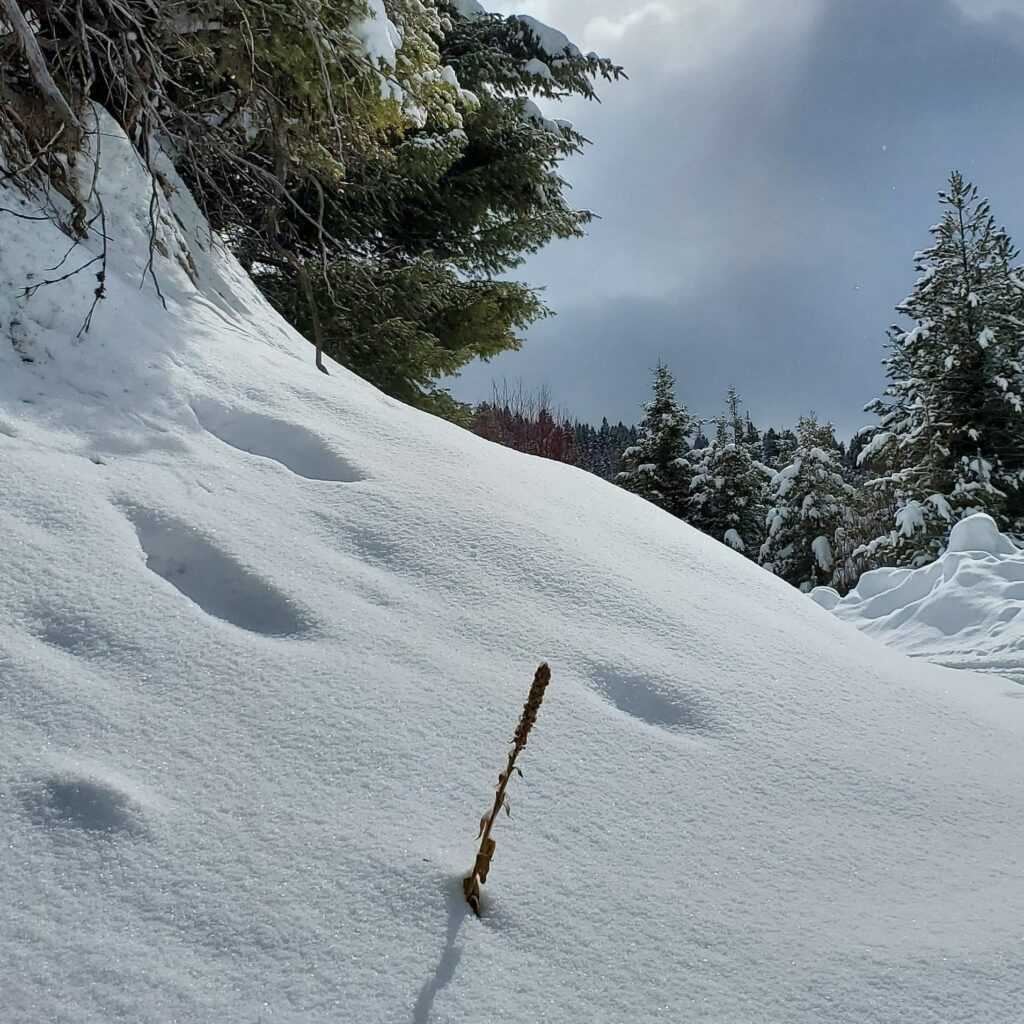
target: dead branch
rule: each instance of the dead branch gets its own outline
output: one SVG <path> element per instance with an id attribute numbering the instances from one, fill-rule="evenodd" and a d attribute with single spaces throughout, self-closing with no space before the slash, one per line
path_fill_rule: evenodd
<path id="1" fill-rule="evenodd" d="M 76 140 L 80 138 L 83 131 L 82 124 L 65 97 L 56 84 L 50 72 L 37 40 L 17 0 L 0 0 L 0 8 L 13 29 L 29 67 L 34 82 L 57 115 L 73 133 Z"/>

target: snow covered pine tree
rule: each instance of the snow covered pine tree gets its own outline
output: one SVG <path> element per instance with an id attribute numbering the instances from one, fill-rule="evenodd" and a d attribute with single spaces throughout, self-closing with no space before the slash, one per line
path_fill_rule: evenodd
<path id="1" fill-rule="evenodd" d="M 891 357 L 885 362 L 890 383 L 883 397 L 866 407 L 881 416 L 881 423 L 868 430 L 869 439 L 860 461 L 879 475 L 868 484 L 888 492 L 897 510 L 893 529 L 864 545 L 862 556 L 889 565 L 922 565 L 937 557 L 953 525 L 966 515 L 978 510 L 991 514 L 1003 528 L 1013 528 L 1024 513 L 1024 439 L 1022 347 L 1024 343 L 1024 283 L 1015 262 L 1019 255 L 1005 231 L 997 227 L 986 200 L 980 200 L 976 188 L 955 171 L 940 198 L 944 211 L 931 247 L 917 255 L 918 280 L 912 293 L 896 310 L 916 321 L 911 329 L 890 329 Z"/>
<path id="2" fill-rule="evenodd" d="M 693 472 L 690 501 L 690 522 L 705 533 L 754 559 L 758 553 L 765 533 L 765 486 L 772 473 L 756 460 L 746 440 L 746 426 L 739 414 L 740 399 L 734 388 L 727 393 L 727 413 L 716 421 L 716 436 L 702 452 Z"/>
<path id="3" fill-rule="evenodd" d="M 695 421 L 675 400 L 675 381 L 667 366 L 659 362 L 654 371 L 653 399 L 645 405 L 645 416 L 639 427 L 637 442 L 622 453 L 622 468 L 615 481 L 621 486 L 680 518 L 687 518 L 692 470 L 689 458 L 690 446 L 687 440 L 694 430 Z"/>
<path id="4" fill-rule="evenodd" d="M 773 503 L 767 517 L 768 534 L 760 552 L 761 565 L 805 592 L 831 582 L 838 540 L 842 538 L 848 508 L 855 490 L 843 480 L 840 453 L 831 424 L 820 424 L 813 416 L 800 418 L 797 430 L 798 444 L 791 463 L 775 474 L 769 485 L 769 500 Z"/>

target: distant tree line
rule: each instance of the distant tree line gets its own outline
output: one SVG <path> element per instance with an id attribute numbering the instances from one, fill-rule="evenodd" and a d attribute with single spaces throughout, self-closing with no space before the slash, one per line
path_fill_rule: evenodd
<path id="1" fill-rule="evenodd" d="M 553 407 L 549 388 L 543 387 L 529 393 L 520 382 L 514 388 L 505 381 L 500 389 L 495 384 L 493 400 L 476 405 L 471 418 L 471 429 L 480 436 L 516 450 L 576 466 L 612 482 L 621 469 L 623 452 L 638 440 L 638 428 L 621 423 L 611 426 L 605 418 L 599 428 L 572 418 L 567 412 Z"/>
<path id="2" fill-rule="evenodd" d="M 988 513 L 1006 533 L 1024 533 L 1024 276 L 1015 247 L 973 185 L 954 172 L 940 198 L 942 218 L 932 230 L 932 244 L 916 256 L 917 281 L 911 294 L 896 309 L 910 324 L 891 327 L 885 369 L 890 382 L 883 396 L 865 407 L 879 418 L 845 445 L 837 440 L 833 426 L 812 414 L 801 418 L 794 429 L 760 431 L 741 410 L 740 396 L 730 388 L 721 415 L 704 424 L 677 401 L 674 377 L 663 363 L 654 368 L 652 396 L 637 427 L 595 428 L 564 419 L 559 428 L 568 440 L 560 458 L 610 479 L 738 551 L 804 591 L 825 584 L 845 592 L 869 569 L 884 566 L 921 566 L 937 558 L 957 521 L 979 510 Z"/>

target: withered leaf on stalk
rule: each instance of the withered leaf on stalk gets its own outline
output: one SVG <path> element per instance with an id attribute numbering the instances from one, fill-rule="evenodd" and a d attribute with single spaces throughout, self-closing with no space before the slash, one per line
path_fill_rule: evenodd
<path id="1" fill-rule="evenodd" d="M 510 802 L 504 793 L 513 770 L 522 778 L 523 774 L 515 760 L 525 747 L 543 700 L 545 690 L 551 679 L 549 667 L 544 662 L 537 670 L 513 738 L 505 769 L 499 773 L 497 790 L 491 812 L 481 818 L 478 839 L 480 843 L 473 870 L 463 881 L 464 894 L 473 912 L 480 917 L 480 885 L 486 882 L 496 844 L 490 833 L 500 810 L 504 809 L 507 816 L 511 817 Z"/>

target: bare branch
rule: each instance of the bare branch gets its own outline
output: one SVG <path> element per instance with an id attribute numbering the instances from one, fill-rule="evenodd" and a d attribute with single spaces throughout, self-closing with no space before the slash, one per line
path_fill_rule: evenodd
<path id="1" fill-rule="evenodd" d="M 17 0 L 0 0 L 0 8 L 12 27 L 27 61 L 35 84 L 47 99 L 54 110 L 67 127 L 73 131 L 76 138 L 81 136 L 83 129 L 80 121 L 53 79 L 34 33 L 25 17 Z"/>

